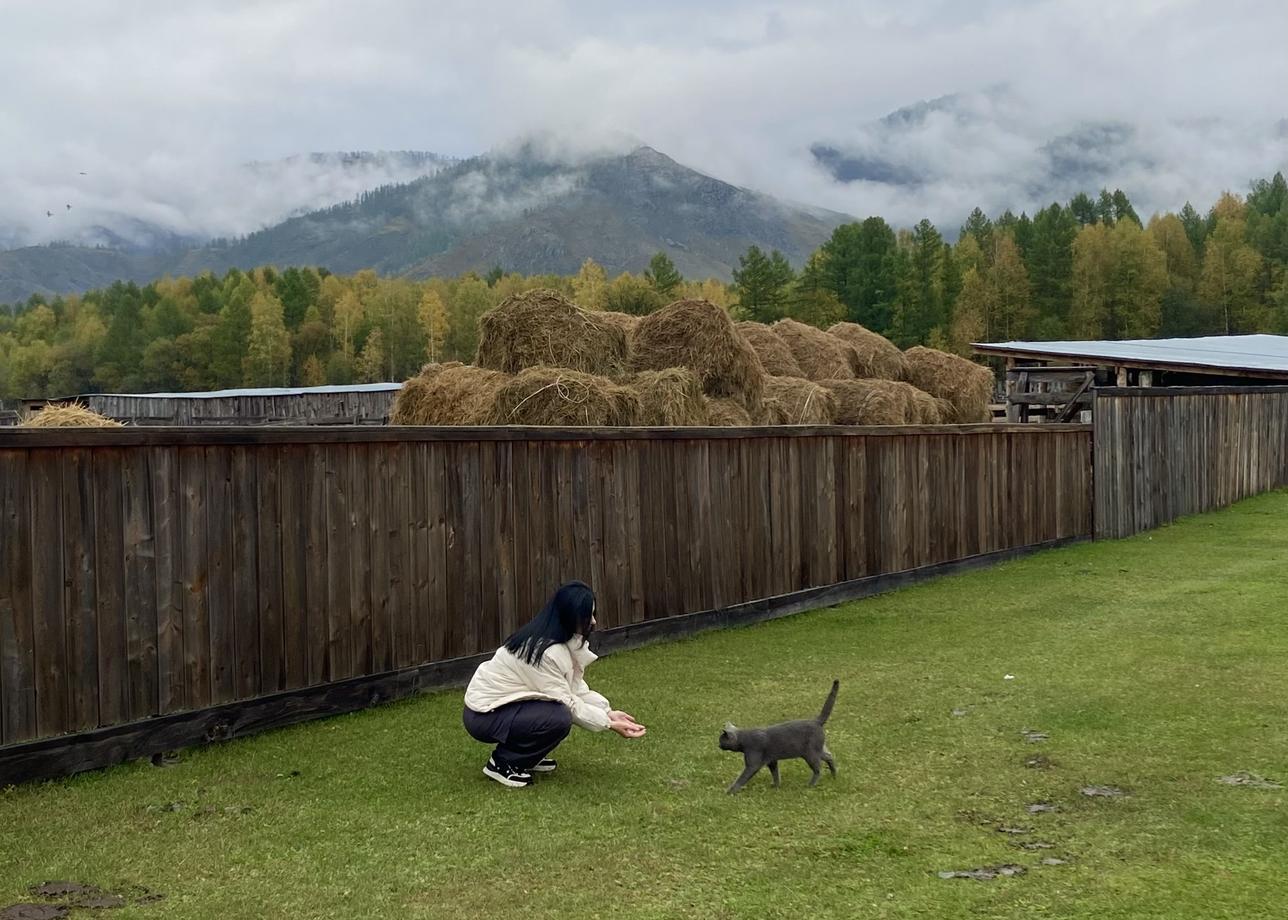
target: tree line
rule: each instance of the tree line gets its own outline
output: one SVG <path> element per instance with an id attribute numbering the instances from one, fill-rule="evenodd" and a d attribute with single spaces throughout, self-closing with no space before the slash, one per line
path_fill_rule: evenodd
<path id="1" fill-rule="evenodd" d="M 1288 331 L 1288 183 L 1279 175 L 1253 183 L 1247 196 L 1226 193 L 1203 215 L 1190 205 L 1142 222 L 1123 191 L 1078 196 L 1028 215 L 971 213 L 951 244 L 928 219 L 898 231 L 879 216 L 840 226 L 797 272 L 781 253 L 752 247 L 741 257 L 732 282 L 685 280 L 665 253 L 655 255 L 645 273 L 609 275 L 590 259 L 575 276 L 521 275 L 501 270 L 420 281 L 379 277 L 370 270 L 343 277 L 316 268 L 260 269 L 156 280 L 145 285 L 121 282 L 81 295 L 47 298 L 38 295 L 0 311 L 0 398 L 106 392 L 209 390 L 240 386 L 319 385 L 406 379 L 427 361 L 472 360 L 480 316 L 507 297 L 537 287 L 558 289 L 585 308 L 645 314 L 678 297 L 705 297 L 743 318 L 769 322 L 788 316 L 823 328 L 843 319 L 859 323 L 906 347 L 921 343 L 967 355 L 970 342 L 1016 339 L 1107 339 Z"/>

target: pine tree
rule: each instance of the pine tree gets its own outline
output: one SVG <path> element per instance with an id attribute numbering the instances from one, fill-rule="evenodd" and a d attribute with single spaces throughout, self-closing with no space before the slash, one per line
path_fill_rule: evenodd
<path id="1" fill-rule="evenodd" d="M 771 322 L 785 316 L 790 285 L 794 279 L 794 274 L 784 256 L 776 250 L 767 256 L 759 247 L 753 245 L 739 259 L 739 267 L 733 271 L 734 287 L 740 310 L 747 318 L 762 322 Z"/>
<path id="2" fill-rule="evenodd" d="M 1098 222 L 1098 216 L 1095 202 L 1084 193 L 1078 192 L 1070 201 L 1068 209 L 1079 227 L 1087 226 Z"/>
<path id="3" fill-rule="evenodd" d="M 1031 287 L 1027 271 L 1017 245 L 1009 233 L 996 233 L 994 240 L 994 252 L 989 280 L 994 302 L 994 319 L 990 324 L 994 334 L 1008 340 L 1021 339 L 1027 335 L 1032 321 Z"/>
<path id="4" fill-rule="evenodd" d="M 1179 218 L 1194 249 L 1197 254 L 1201 252 L 1207 233 L 1207 224 L 1188 200 L 1180 211 Z"/>
<path id="5" fill-rule="evenodd" d="M 647 282 L 663 300 L 669 300 L 684 280 L 671 259 L 666 253 L 659 251 L 651 258 L 648 269 L 644 272 L 644 278 Z"/>

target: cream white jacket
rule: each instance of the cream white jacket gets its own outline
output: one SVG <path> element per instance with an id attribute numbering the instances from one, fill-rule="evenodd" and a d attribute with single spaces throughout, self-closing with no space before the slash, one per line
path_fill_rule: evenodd
<path id="1" fill-rule="evenodd" d="M 609 700 L 588 688 L 584 678 L 585 669 L 598 658 L 579 638 L 575 637 L 567 643 L 553 644 L 546 649 L 539 664 L 534 667 L 502 646 L 493 657 L 478 667 L 467 688 L 464 701 L 467 708 L 485 714 L 511 702 L 539 699 L 561 702 L 569 708 L 575 724 L 593 731 L 601 731 L 609 727 Z"/>

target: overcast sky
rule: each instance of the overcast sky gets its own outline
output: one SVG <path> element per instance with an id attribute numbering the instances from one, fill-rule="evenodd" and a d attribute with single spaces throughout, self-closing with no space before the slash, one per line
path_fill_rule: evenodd
<path id="1" fill-rule="evenodd" d="M 569 142 L 591 144 L 624 132 L 718 178 L 860 216 L 879 212 L 898 222 L 956 220 L 969 205 L 1025 207 L 1036 148 L 1079 123 L 1114 119 L 1134 126 L 1141 157 L 1127 157 L 1120 184 L 1147 207 L 1176 207 L 1188 196 L 1205 207 L 1221 188 L 1245 189 L 1250 179 L 1286 165 L 1288 103 L 1288 3 L 1283 0 L 796 0 L 790 3 L 658 0 L 647 3 L 533 0 L 479 2 L 215 0 L 0 0 L 0 224 L 46 238 L 57 232 L 43 212 L 71 205 L 88 213 L 124 212 L 190 232 L 243 232 L 303 202 L 290 183 L 237 195 L 228 173 L 238 163 L 324 150 L 420 149 L 461 156 L 481 152 L 530 131 L 552 131 Z M 807 148 L 818 139 L 905 156 L 931 178 L 914 188 L 836 184 L 813 163 Z M 870 122 L 893 109 L 950 93 L 966 93 L 983 122 L 942 121 L 892 143 L 874 136 Z M 1003 96 L 971 96 L 1003 85 Z M 353 189 L 337 186 L 332 197 L 349 198 Z"/>

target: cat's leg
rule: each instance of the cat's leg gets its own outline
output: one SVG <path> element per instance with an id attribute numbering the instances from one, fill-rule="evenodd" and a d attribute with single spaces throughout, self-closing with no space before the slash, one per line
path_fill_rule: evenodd
<path id="1" fill-rule="evenodd" d="M 808 785 L 812 787 L 816 786 L 819 781 L 821 775 L 820 756 L 810 751 L 804 758 L 811 768 L 813 774 Z"/>
<path id="2" fill-rule="evenodd" d="M 772 761 L 768 764 L 768 768 L 771 774 L 774 788 L 780 788 L 780 780 L 778 762 L 776 761 Z"/>
<path id="3" fill-rule="evenodd" d="M 750 756 L 746 756 L 746 764 L 744 769 L 740 775 L 730 786 L 727 791 L 730 795 L 739 791 L 764 764 L 758 759 L 753 760 Z"/>
<path id="4" fill-rule="evenodd" d="M 822 759 L 827 765 L 834 778 L 837 774 L 837 771 L 833 755 L 830 751 L 824 748 L 822 752 Z"/>

